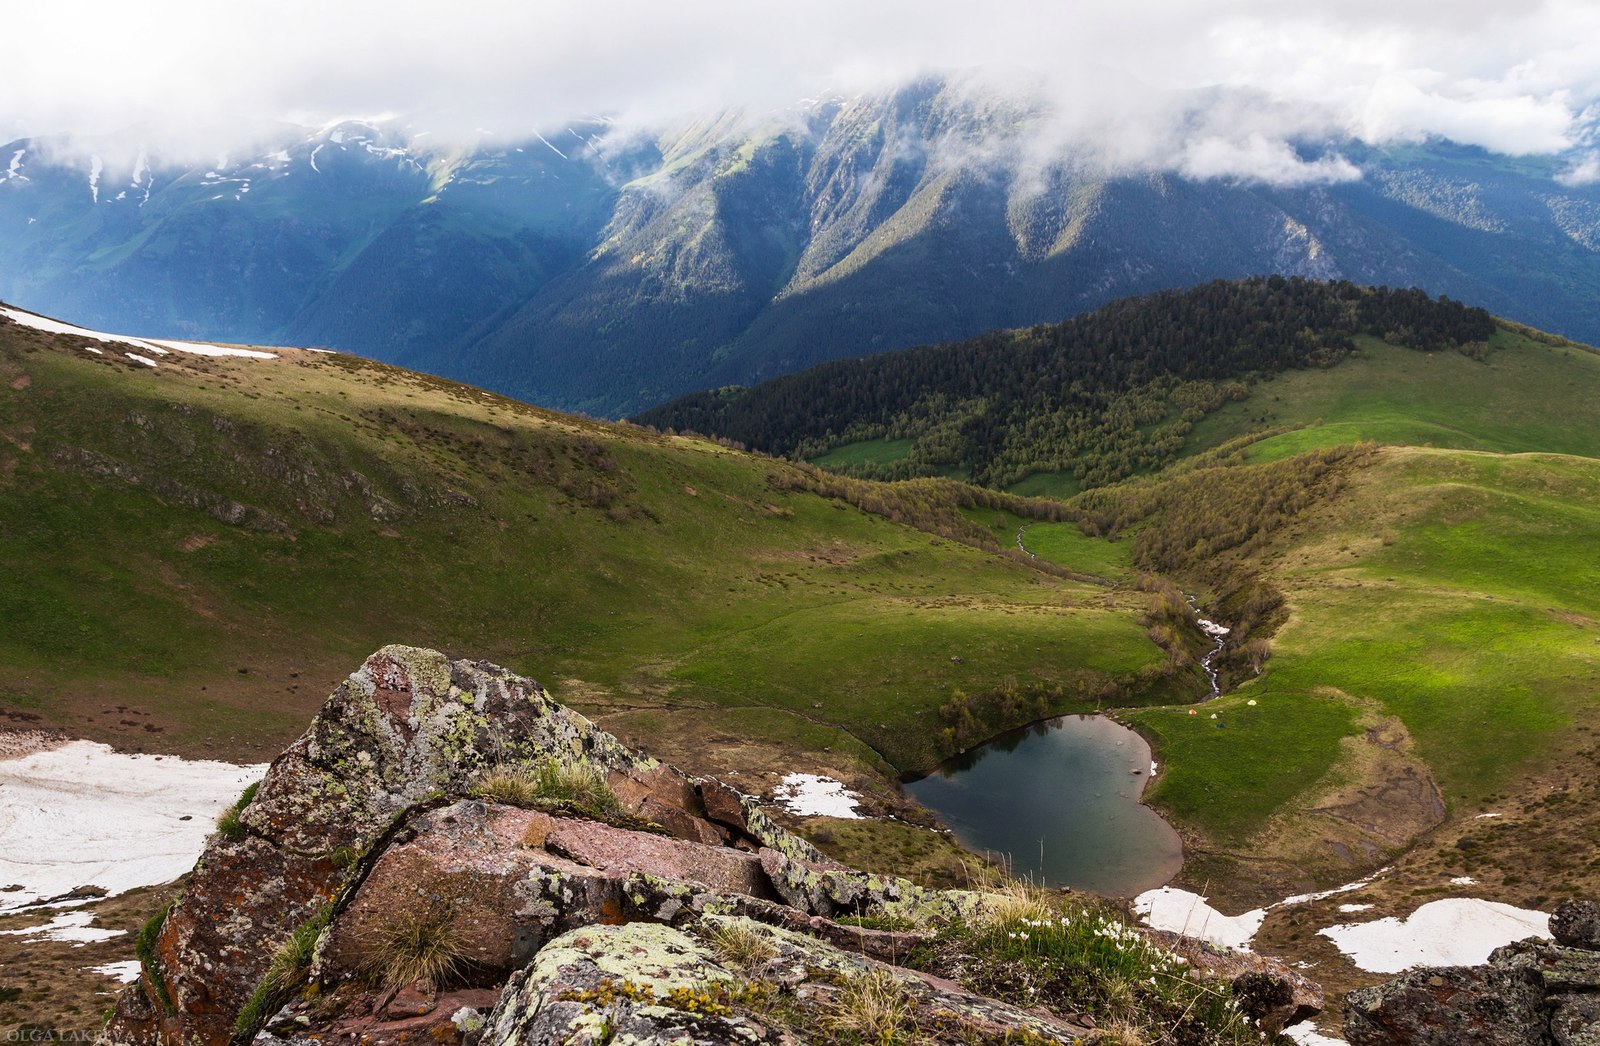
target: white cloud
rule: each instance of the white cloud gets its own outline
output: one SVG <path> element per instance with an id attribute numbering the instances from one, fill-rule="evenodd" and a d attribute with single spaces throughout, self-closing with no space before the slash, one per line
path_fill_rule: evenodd
<path id="1" fill-rule="evenodd" d="M 1187 143 L 1178 168 L 1184 175 L 1200 180 L 1222 178 L 1296 186 L 1356 180 L 1362 176 L 1360 170 L 1342 155 L 1334 154 L 1309 160 L 1302 159 L 1286 142 L 1271 140 L 1257 133 L 1240 142 L 1217 137 L 1208 137 Z"/>
<path id="2" fill-rule="evenodd" d="M 1578 187 L 1600 182 L 1600 153 L 1591 152 L 1580 157 L 1567 169 L 1556 175 L 1556 181 L 1569 187 Z"/>
<path id="3" fill-rule="evenodd" d="M 1297 7 L 1274 0 L 1083 0 L 1070 4 L 993 0 L 980 8 L 964 0 L 814 0 L 806 5 L 693 0 L 664 4 L 630 0 L 461 0 L 446 6 L 409 0 L 294 0 L 247 5 L 178 0 L 152 5 L 88 0 L 75 4 L 27 4 L 6 12 L 8 48 L 0 139 L 56 132 L 87 136 L 136 126 L 149 141 L 205 153 L 258 140 L 280 120 L 320 124 L 345 113 L 393 112 L 447 140 L 471 137 L 481 128 L 519 137 L 587 113 L 611 112 L 635 126 L 739 104 L 759 113 L 830 88 L 848 93 L 881 88 L 929 71 L 954 70 L 1040 92 L 1051 101 L 1053 141 L 1075 144 L 1099 162 L 1301 182 L 1348 177 L 1338 158 L 1301 161 L 1288 141 L 1346 135 L 1377 143 L 1439 135 L 1505 153 L 1558 153 L 1580 143 L 1584 109 L 1600 100 L 1600 4 L 1579 0 L 1506 4 L 1501 0 L 1335 0 Z"/>

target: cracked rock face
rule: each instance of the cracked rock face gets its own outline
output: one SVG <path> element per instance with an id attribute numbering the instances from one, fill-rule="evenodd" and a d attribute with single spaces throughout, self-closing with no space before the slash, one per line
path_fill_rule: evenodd
<path id="1" fill-rule="evenodd" d="M 1347 995 L 1343 1029 L 1347 1039 L 1355 1046 L 1600 1046 L 1600 941 L 1596 935 L 1600 906 L 1591 901 L 1568 901 L 1558 906 L 1550 921 L 1555 942 L 1529 938 L 1494 950 L 1486 964 L 1473 967 L 1430 967 L 1417 969 L 1387 983 Z"/>

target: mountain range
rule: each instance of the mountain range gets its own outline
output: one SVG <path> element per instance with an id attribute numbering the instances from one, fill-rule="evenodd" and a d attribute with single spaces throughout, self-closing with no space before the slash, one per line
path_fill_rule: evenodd
<path id="1" fill-rule="evenodd" d="M 122 137 L 89 143 L 30 137 L 0 147 L 0 298 L 105 329 L 251 343 L 320 344 L 486 386 L 540 404 L 616 417 L 700 388 L 747 384 L 830 359 L 1060 320 L 1128 294 L 1266 272 L 1426 288 L 1586 342 L 1600 340 L 1600 185 L 1563 182 L 1559 158 L 1511 158 L 1439 140 L 1379 149 L 1350 142 L 1304 146 L 1304 159 L 1337 155 L 1361 172 L 1357 179 L 1283 187 L 1239 177 L 1198 180 L 1158 171 L 1110 172 L 1038 135 L 1044 116 L 1030 105 L 927 79 L 878 96 L 813 100 L 781 113 L 728 112 L 648 135 L 592 119 L 512 140 L 448 146 L 392 121 L 290 129 L 255 150 L 198 163 L 167 161 Z"/>

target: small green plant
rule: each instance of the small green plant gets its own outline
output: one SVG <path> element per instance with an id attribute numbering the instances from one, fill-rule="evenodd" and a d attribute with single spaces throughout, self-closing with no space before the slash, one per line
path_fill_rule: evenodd
<path id="1" fill-rule="evenodd" d="M 773 942 L 748 922 L 743 920 L 724 923 L 716 927 L 710 935 L 711 947 L 718 957 L 746 971 L 757 969 L 775 957 L 777 950 Z"/>
<path id="2" fill-rule="evenodd" d="M 465 942 L 456 925 L 454 909 L 448 905 L 419 905 L 398 910 L 371 932 L 366 940 L 367 972 L 388 989 L 397 989 L 418 980 L 426 980 L 438 986 L 460 976 L 465 960 Z"/>
<path id="3" fill-rule="evenodd" d="M 219 816 L 217 822 L 218 832 L 227 840 L 236 842 L 242 841 L 247 833 L 241 818 L 242 811 L 252 801 L 260 786 L 260 782 L 255 782 L 246 787 L 234 804 Z"/>
<path id="4" fill-rule="evenodd" d="M 333 906 L 325 904 L 295 930 L 276 952 L 262 980 L 235 1020 L 235 1038 L 245 1040 L 251 1038 L 262 1026 L 289 998 L 296 987 L 304 985 L 308 978 L 317 941 L 331 919 Z"/>
<path id="5" fill-rule="evenodd" d="M 176 1011 L 162 976 L 156 953 L 156 945 L 161 931 L 167 918 L 176 904 L 174 899 L 149 918 L 138 932 L 135 944 L 135 951 L 146 981 L 155 994 L 157 1003 L 169 1014 Z"/>
<path id="6" fill-rule="evenodd" d="M 606 783 L 600 770 L 590 763 L 545 757 L 531 765 L 498 767 L 487 772 L 479 782 L 473 794 L 490 801 L 531 808 L 561 808 L 599 819 L 619 815 L 622 811 L 621 805 Z"/>

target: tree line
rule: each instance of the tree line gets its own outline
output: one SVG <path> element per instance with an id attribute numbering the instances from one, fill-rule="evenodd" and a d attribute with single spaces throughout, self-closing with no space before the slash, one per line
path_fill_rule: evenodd
<path id="1" fill-rule="evenodd" d="M 1273 276 L 1227 281 L 1121 300 L 1062 323 L 989 333 L 961 342 L 831 362 L 749 388 L 731 387 L 689 395 L 636 416 L 640 424 L 725 437 L 777 456 L 811 459 L 834 447 L 869 439 L 910 439 L 911 450 L 901 459 L 839 467 L 863 478 L 891 480 L 935 475 L 957 467 L 979 485 L 1006 486 L 1033 472 L 1069 472 L 1087 489 L 1160 467 L 1175 459 L 1192 424 L 1224 403 L 1246 395 L 1250 379 L 1289 369 L 1332 366 L 1352 350 L 1354 334 L 1367 333 L 1420 350 L 1481 347 L 1495 330 L 1488 312 L 1420 291 Z"/>

